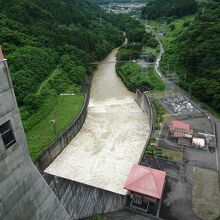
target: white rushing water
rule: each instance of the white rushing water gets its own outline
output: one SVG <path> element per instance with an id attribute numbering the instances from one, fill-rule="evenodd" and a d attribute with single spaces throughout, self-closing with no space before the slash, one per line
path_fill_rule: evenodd
<path id="1" fill-rule="evenodd" d="M 134 100 L 135 95 L 127 90 L 115 72 L 115 63 L 107 63 L 115 60 L 117 49 L 112 51 L 108 56 L 98 67 L 94 75 L 92 83 L 90 100 L 87 118 L 82 128 L 78 134 L 45 171 L 45 172 L 87 184 L 121 194 L 126 194 L 126 190 L 123 189 L 127 176 L 133 163 L 137 163 L 143 150 L 149 131 L 147 114 L 143 112 Z"/>

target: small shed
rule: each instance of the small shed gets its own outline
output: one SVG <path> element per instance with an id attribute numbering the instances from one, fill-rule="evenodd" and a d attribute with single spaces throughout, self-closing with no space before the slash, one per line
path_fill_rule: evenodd
<path id="1" fill-rule="evenodd" d="M 197 147 L 198 148 L 204 148 L 205 146 L 205 140 L 201 138 L 193 138 L 192 142 L 193 146 Z"/>
<path id="2" fill-rule="evenodd" d="M 147 204 L 147 208 L 149 203 L 157 203 L 162 197 L 163 192 L 165 183 L 166 172 L 143 166 L 134 164 L 131 169 L 127 179 L 123 188 L 128 190 L 131 197 L 134 202 L 137 206 L 142 207 L 146 204 Z"/>

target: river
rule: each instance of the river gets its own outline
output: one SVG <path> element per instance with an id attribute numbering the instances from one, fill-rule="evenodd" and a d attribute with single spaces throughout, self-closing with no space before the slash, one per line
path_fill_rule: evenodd
<path id="1" fill-rule="evenodd" d="M 135 94 L 128 91 L 118 76 L 115 71 L 115 64 L 117 49 L 115 49 L 99 64 L 92 80 L 91 94 L 86 121 L 78 134 L 61 153 L 50 165 L 45 172 L 87 184 L 121 194 L 126 194 L 126 190 L 122 189 L 133 162 L 137 164 L 143 150 L 147 137 L 149 133 L 148 118 L 147 114 L 143 112 L 134 100 Z"/>

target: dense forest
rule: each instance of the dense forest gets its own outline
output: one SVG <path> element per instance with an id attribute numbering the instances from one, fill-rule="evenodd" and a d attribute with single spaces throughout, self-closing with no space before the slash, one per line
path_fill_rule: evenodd
<path id="1" fill-rule="evenodd" d="M 159 77 L 155 73 L 153 69 L 150 69 L 148 74 L 143 73 L 140 66 L 136 62 L 132 62 L 132 60 L 136 60 L 140 58 L 145 59 L 142 57 L 143 51 L 148 57 L 148 59 L 153 58 L 152 62 L 155 62 L 155 57 L 151 53 L 147 53 L 146 48 L 150 48 L 155 50 L 159 47 L 158 42 L 155 38 L 151 33 L 146 32 L 145 27 L 143 24 L 136 20 L 133 20 L 132 18 L 125 15 L 119 15 L 118 18 L 119 23 L 119 27 L 126 33 L 127 39 L 127 43 L 121 46 L 117 54 L 117 60 L 125 62 L 120 62 L 116 64 L 116 71 L 119 76 L 129 90 L 134 92 L 138 89 L 146 88 L 150 90 L 155 90 L 160 91 L 164 89 L 164 86 Z"/>
<path id="2" fill-rule="evenodd" d="M 9 1 L 0 0 L 1 9 L 0 14 L 0 45 L 2 46 L 3 52 L 8 61 L 10 71 L 28 142 L 30 153 L 33 160 L 37 159 L 47 147 L 78 115 L 82 107 L 84 99 L 84 94 L 89 86 L 89 82 L 95 69 L 94 61 L 102 60 L 112 49 L 122 45 L 125 39 L 124 32 L 127 32 L 127 37 L 130 44 L 134 44 L 138 41 L 142 41 L 145 32 L 143 26 L 140 27 L 140 23 L 132 19 L 127 15 L 114 15 L 106 12 L 102 9 L 92 0 L 7 0 Z M 61 93 L 77 94 L 74 96 L 66 97 L 62 100 Z M 56 120 L 56 128 L 54 131 L 50 123 L 51 118 Z"/>
<path id="3" fill-rule="evenodd" d="M 180 78 L 180 83 L 187 91 L 195 96 L 199 100 L 208 104 L 215 110 L 220 111 L 220 22 L 220 2 L 211 2 L 207 4 L 202 4 L 198 12 L 195 17 L 195 20 L 191 22 L 186 22 L 182 25 L 188 26 L 185 30 L 177 36 L 175 40 L 167 47 L 161 63 L 162 67 L 165 72 L 176 71 Z M 169 70 L 167 69 L 168 63 L 170 66 Z"/>
<path id="4" fill-rule="evenodd" d="M 162 17 L 180 17 L 195 13 L 197 10 L 197 2 L 194 0 L 155 0 L 147 3 L 146 8 L 145 6 L 142 10 L 142 17 L 145 18 L 147 17 L 149 19 L 156 19 Z"/>
<path id="5" fill-rule="evenodd" d="M 114 48 L 122 44 L 124 40 L 123 33 L 113 26 L 110 22 L 105 20 L 106 14 L 95 4 L 89 1 L 84 1 L 76 0 L 72 1 L 68 0 L 64 1 L 56 0 L 7 0 L 9 1 L 0 0 L 1 9 L 0 16 L 0 43 L 8 61 L 19 106 L 28 106 L 33 111 L 39 104 L 37 100 L 42 100 L 44 96 L 49 94 L 36 94 L 42 82 L 58 67 L 64 73 L 50 86 L 51 91 L 45 92 L 59 93 L 67 88 L 69 84 L 75 84 L 80 86 L 86 75 L 90 75 L 94 68 L 90 64 L 92 61 L 101 59 Z M 36 100 L 31 107 L 29 100 Z M 98 19 L 102 13 L 102 20 Z"/>
<path id="6" fill-rule="evenodd" d="M 185 86 L 187 86 L 195 96 L 199 98 L 199 99 L 208 103 L 214 108 L 220 112 L 220 3 L 217 4 L 210 4 L 206 9 L 201 11 L 197 16 L 195 22 L 177 39 L 176 43 L 179 53 L 179 59 L 178 64 L 185 67 L 186 71 Z"/>

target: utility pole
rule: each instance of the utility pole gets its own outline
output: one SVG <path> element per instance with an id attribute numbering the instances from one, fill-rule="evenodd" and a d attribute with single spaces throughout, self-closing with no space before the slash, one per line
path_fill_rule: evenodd
<path id="1" fill-rule="evenodd" d="M 168 73 L 168 77 L 170 74 L 170 64 L 166 65 L 169 67 L 167 67 Z"/>
<path id="2" fill-rule="evenodd" d="M 205 13 L 205 8 L 203 8 L 202 11 L 202 17 L 204 17 Z"/>
<path id="3" fill-rule="evenodd" d="M 102 20 L 101 12 L 100 14 L 100 24 L 101 22 L 101 18 Z"/>
<path id="4" fill-rule="evenodd" d="M 57 120 L 53 119 L 49 121 L 51 122 L 50 123 L 53 128 L 54 132 L 55 135 L 56 133 L 56 121 Z"/>

